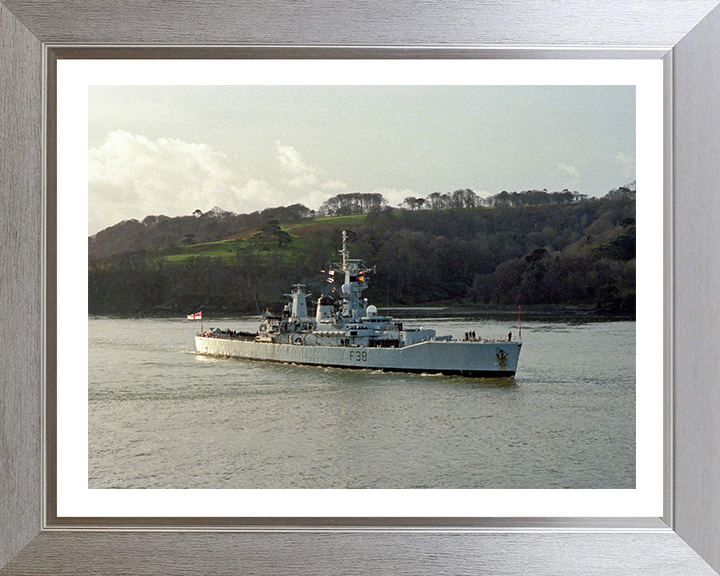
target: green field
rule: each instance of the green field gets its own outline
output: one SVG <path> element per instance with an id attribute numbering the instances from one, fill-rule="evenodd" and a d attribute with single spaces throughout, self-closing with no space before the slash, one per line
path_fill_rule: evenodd
<path id="1" fill-rule="evenodd" d="M 282 225 L 282 229 L 290 234 L 293 240 L 291 244 L 280 248 L 275 240 L 259 241 L 252 240 L 253 230 L 248 231 L 239 238 L 225 239 L 217 241 L 177 247 L 170 252 L 166 251 L 159 256 L 168 263 L 178 263 L 193 258 L 221 258 L 227 261 L 231 262 L 248 253 L 265 261 L 283 262 L 287 263 L 292 261 L 298 253 L 308 248 L 314 236 L 322 232 L 328 232 L 338 228 L 360 226 L 365 222 L 366 214 L 356 215 L 321 217 L 293 222 Z"/>
<path id="2" fill-rule="evenodd" d="M 312 226 L 322 225 L 331 228 L 335 228 L 343 226 L 356 226 L 364 224 L 368 214 L 355 214 L 357 215 L 339 216 L 328 216 L 302 220 L 297 222 L 289 223 L 282 228 L 289 231 L 296 230 Z"/>

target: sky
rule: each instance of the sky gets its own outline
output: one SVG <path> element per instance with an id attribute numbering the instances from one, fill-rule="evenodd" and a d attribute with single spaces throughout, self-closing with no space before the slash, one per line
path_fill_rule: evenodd
<path id="1" fill-rule="evenodd" d="M 636 107 L 635 86 L 91 86 L 89 90 L 89 235 L 123 220 L 161 214 L 177 216 L 218 207 L 241 214 L 269 207 L 301 203 L 315 210 L 331 196 L 348 192 L 381 192 L 391 205 L 399 205 L 405 197 L 470 188 L 482 196 L 533 189 L 553 191 L 570 190 L 597 197 L 635 179 Z"/>

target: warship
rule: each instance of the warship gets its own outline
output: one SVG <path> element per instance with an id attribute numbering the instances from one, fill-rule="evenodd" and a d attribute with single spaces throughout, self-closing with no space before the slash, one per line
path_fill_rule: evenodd
<path id="1" fill-rule="evenodd" d="M 350 258 L 347 246 L 347 232 L 342 232 L 342 260 L 327 271 L 329 283 L 343 281 L 337 298 L 323 293 L 315 303 L 315 312 L 311 315 L 308 303 L 310 295 L 305 284 L 295 284 L 287 296 L 289 301 L 280 314 L 264 313 L 257 332 L 238 331 L 218 328 L 200 332 L 195 336 L 196 349 L 199 354 L 252 360 L 343 368 L 367 369 L 394 372 L 455 375 L 479 378 L 511 378 L 515 376 L 522 342 L 509 334 L 505 340 L 490 340 L 474 337 L 474 333 L 466 333 L 464 339 L 455 339 L 450 335 L 439 336 L 432 328 L 405 326 L 403 322 L 382 314 L 361 295 L 368 286 L 368 277 L 374 270 L 366 266 L 363 260 Z"/>

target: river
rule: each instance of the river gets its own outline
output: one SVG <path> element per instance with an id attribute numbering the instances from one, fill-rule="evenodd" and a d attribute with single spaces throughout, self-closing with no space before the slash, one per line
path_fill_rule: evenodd
<path id="1" fill-rule="evenodd" d="M 276 364 L 198 356 L 194 350 L 194 335 L 200 324 L 182 319 L 127 319 L 89 318 L 89 488 L 635 488 L 635 322 L 542 317 L 522 321 L 523 345 L 516 379 L 467 379 L 459 377 L 397 374 Z M 405 326 L 424 325 L 460 339 L 469 330 L 484 338 L 505 338 L 510 330 L 517 332 L 517 319 L 481 316 L 413 318 L 404 316 Z M 204 325 L 254 331 L 258 318 L 207 319 Z"/>

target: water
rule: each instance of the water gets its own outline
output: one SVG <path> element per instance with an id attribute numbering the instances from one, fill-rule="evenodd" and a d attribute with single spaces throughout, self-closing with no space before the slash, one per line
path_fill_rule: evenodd
<path id="1" fill-rule="evenodd" d="M 174 319 L 135 320 L 95 318 L 89 320 L 89 488 L 635 488 L 635 322 L 523 321 L 523 345 L 516 380 L 411 375 L 274 364 L 196 356 L 193 335 L 200 323 Z M 407 326 L 423 324 L 461 339 L 465 331 L 475 330 L 478 337 L 502 337 L 515 327 L 513 320 L 469 318 L 440 318 L 404 322 Z M 256 328 L 256 318 L 205 321 L 205 325 L 250 330 Z"/>

